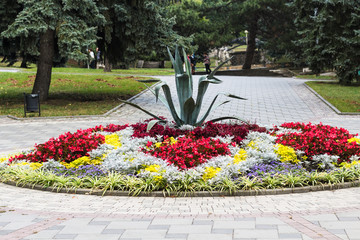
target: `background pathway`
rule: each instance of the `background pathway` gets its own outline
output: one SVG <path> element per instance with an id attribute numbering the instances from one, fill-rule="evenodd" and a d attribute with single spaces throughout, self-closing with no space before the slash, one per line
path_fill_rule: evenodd
<path id="1" fill-rule="evenodd" d="M 360 188 L 286 195 L 247 197 L 187 198 L 117 197 L 108 196 L 104 197 L 54 193 L 25 189 L 0 184 L 0 240 L 29 239 L 84 239 L 88 240 L 127 239 L 194 239 L 198 240 L 245 239 L 360 239 Z M 286 121 L 319 122 L 349 129 L 353 133 L 360 133 L 360 116 L 339 116 L 303 85 L 304 81 L 287 78 L 236 77 L 220 77 L 224 82 L 219 85 L 210 85 L 203 107 L 209 106 L 212 97 L 218 92 L 232 93 L 249 99 L 246 101 L 234 100 L 218 109 L 209 118 L 226 115 L 235 116 L 263 125 L 279 124 Z M 36 143 L 41 143 L 64 132 L 104 124 L 113 123 L 118 124 L 131 123 L 148 118 L 140 111 L 129 106 L 125 106 L 106 117 L 90 117 L 58 118 L 15 120 L 0 116 L 0 153 L 8 153 L 32 147 Z M 147 92 L 132 100 L 158 115 L 169 116 L 161 103 L 156 104 L 152 94 Z M 173 77 L 160 77 L 173 86 Z"/>

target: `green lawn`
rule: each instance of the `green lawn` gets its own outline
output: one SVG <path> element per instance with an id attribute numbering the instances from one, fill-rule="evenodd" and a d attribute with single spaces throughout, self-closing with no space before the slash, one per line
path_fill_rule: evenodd
<path id="1" fill-rule="evenodd" d="M 121 76 L 102 74 L 76 74 L 52 73 L 52 80 L 50 88 L 49 98 L 46 102 L 41 102 L 41 110 L 42 116 L 63 116 L 86 115 L 103 114 L 121 103 L 117 99 L 127 99 L 137 94 L 146 88 L 143 84 L 135 81 L 139 79 L 149 79 L 149 77 L 129 76 Z M 30 93 L 35 79 L 35 74 L 30 72 L 12 73 L 7 73 L 3 72 L 0 76 L 0 115 L 11 115 L 19 117 L 23 117 L 23 93 Z"/>
<path id="2" fill-rule="evenodd" d="M 325 76 L 309 75 L 297 75 L 296 78 L 305 79 L 309 79 L 324 80 L 337 80 L 337 79 L 336 75 L 335 77 L 331 76 Z"/>
<path id="3" fill-rule="evenodd" d="M 356 112 L 360 113 L 360 86 L 342 86 L 335 82 L 326 82 L 315 81 L 305 83 L 309 86 L 325 99 L 338 109 L 339 111 L 344 112 Z"/>

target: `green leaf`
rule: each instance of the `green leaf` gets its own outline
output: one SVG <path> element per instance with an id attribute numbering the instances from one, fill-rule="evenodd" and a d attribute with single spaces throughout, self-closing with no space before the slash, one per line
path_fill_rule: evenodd
<path id="1" fill-rule="evenodd" d="M 231 101 L 228 100 L 214 106 L 215 103 L 217 99 L 220 94 L 217 94 L 215 98 L 213 100 L 208 109 L 198 122 L 195 124 L 198 126 L 202 124 L 208 116 L 212 110 L 213 110 L 220 106 L 229 102 Z"/>
<path id="2" fill-rule="evenodd" d="M 123 100 L 119 99 L 117 99 L 121 102 L 132 106 L 139 109 L 140 110 L 153 117 L 159 120 L 164 120 L 160 118 L 154 114 L 153 114 L 150 112 L 144 109 L 136 104 Z"/>
<path id="3" fill-rule="evenodd" d="M 216 122 L 224 120 L 232 119 L 241 121 L 247 124 L 249 124 L 247 121 L 237 117 L 219 117 L 221 118 L 217 118 L 209 120 L 211 122 Z"/>
<path id="4" fill-rule="evenodd" d="M 149 121 L 149 122 L 147 126 L 147 130 L 145 131 L 149 132 L 152 128 L 154 126 L 158 123 L 161 122 L 166 123 L 166 121 L 164 120 L 160 120 L 156 119 L 158 120 L 153 120 Z"/>
<path id="5" fill-rule="evenodd" d="M 226 60 L 220 64 L 208 75 L 208 79 L 213 79 L 216 72 L 227 62 L 232 59 L 232 57 Z"/>
<path id="6" fill-rule="evenodd" d="M 162 84 L 161 86 L 163 90 L 165 97 L 166 100 L 169 106 L 170 110 L 170 112 L 174 120 L 178 126 L 180 126 L 182 125 L 184 121 L 179 117 L 173 103 L 169 86 L 166 84 Z"/>
<path id="7" fill-rule="evenodd" d="M 231 94 L 223 94 L 226 96 L 232 98 L 243 100 L 247 100 L 248 99 L 244 98 Z"/>
<path id="8" fill-rule="evenodd" d="M 193 114 L 195 107 L 195 102 L 193 98 L 191 97 L 185 102 L 184 106 L 185 124 L 188 124 L 193 125 L 196 121 L 196 116 L 193 115 Z"/>
<path id="9" fill-rule="evenodd" d="M 159 82 L 162 80 L 152 79 L 149 79 L 145 80 L 136 80 L 136 81 L 144 83 L 152 83 Z"/>

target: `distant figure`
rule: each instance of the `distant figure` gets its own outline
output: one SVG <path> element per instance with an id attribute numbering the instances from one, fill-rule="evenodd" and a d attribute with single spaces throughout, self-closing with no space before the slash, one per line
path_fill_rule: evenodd
<path id="1" fill-rule="evenodd" d="M 192 55 L 188 54 L 187 57 L 191 67 L 191 71 L 192 75 L 195 75 L 195 67 L 196 63 L 194 55 Z"/>
<path id="2" fill-rule="evenodd" d="M 203 60 L 206 70 L 206 74 L 210 74 L 211 73 L 210 64 L 210 60 L 209 56 L 205 53 L 203 55 Z"/>
<path id="3" fill-rule="evenodd" d="M 92 49 L 89 49 L 90 63 L 90 68 L 95 69 L 96 67 L 96 62 L 94 53 Z"/>
<path id="4" fill-rule="evenodd" d="M 98 70 L 99 66 L 100 65 L 102 64 L 101 54 L 101 50 L 100 52 L 99 48 L 96 48 L 96 67 Z"/>

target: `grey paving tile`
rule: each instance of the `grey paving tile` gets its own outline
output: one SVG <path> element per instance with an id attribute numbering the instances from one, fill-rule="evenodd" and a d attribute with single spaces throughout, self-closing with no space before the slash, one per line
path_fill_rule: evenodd
<path id="1" fill-rule="evenodd" d="M 213 220 L 196 220 L 196 218 L 193 222 L 193 225 L 213 225 Z"/>
<path id="2" fill-rule="evenodd" d="M 149 225 L 148 229 L 169 229 L 170 225 Z"/>
<path id="3" fill-rule="evenodd" d="M 232 236 L 229 234 L 196 234 L 189 234 L 187 240 L 232 240 Z"/>
<path id="4" fill-rule="evenodd" d="M 14 232 L 14 230 L 0 230 L 0 235 L 8 235 L 10 233 Z"/>
<path id="5" fill-rule="evenodd" d="M 279 233 L 279 238 L 282 239 L 302 239 L 302 235 L 299 233 Z"/>
<path id="6" fill-rule="evenodd" d="M 118 240 L 120 237 L 120 235 L 118 234 L 85 234 L 80 234 L 73 239 L 75 240 Z"/>
<path id="7" fill-rule="evenodd" d="M 280 236 L 278 236 L 278 231 L 274 229 L 260 229 L 262 230 L 255 229 L 257 230 L 249 229 L 235 229 L 234 232 L 234 238 L 261 238 L 266 236 L 266 238 L 271 239 L 276 239 Z"/>
<path id="8" fill-rule="evenodd" d="M 62 225 L 54 225 L 56 226 L 52 226 L 48 228 L 46 229 L 48 230 L 61 230 L 66 226 Z"/>
<path id="9" fill-rule="evenodd" d="M 170 233 L 166 234 L 165 238 L 172 239 L 186 239 L 188 238 L 188 234 L 182 233 Z"/>
<path id="10" fill-rule="evenodd" d="M 211 233 L 214 234 L 233 234 L 233 231 L 235 230 L 231 229 L 214 229 L 216 228 L 212 229 Z"/>
<path id="11" fill-rule="evenodd" d="M 122 229 L 105 229 L 100 233 L 103 234 L 121 234 L 119 235 L 124 234 L 122 233 L 126 230 Z"/>
<path id="12" fill-rule="evenodd" d="M 256 224 L 255 227 L 257 229 L 277 229 L 277 225 L 269 224 Z"/>
<path id="13" fill-rule="evenodd" d="M 58 234 L 53 237 L 55 239 L 75 239 L 75 237 L 79 234 Z"/>
<path id="14" fill-rule="evenodd" d="M 144 236 L 146 236 L 146 238 L 160 239 L 165 237 L 167 230 L 150 230 L 136 229 L 132 230 L 128 229 L 127 228 L 121 237 L 121 239 L 126 238 L 140 238 Z"/>
<path id="15" fill-rule="evenodd" d="M 169 234 L 176 233 L 202 233 L 200 234 L 210 233 L 211 231 L 211 226 L 207 225 L 171 225 L 168 231 Z"/>
<path id="16" fill-rule="evenodd" d="M 111 221 L 92 221 L 88 224 L 91 225 L 107 225 L 111 223 Z"/>

